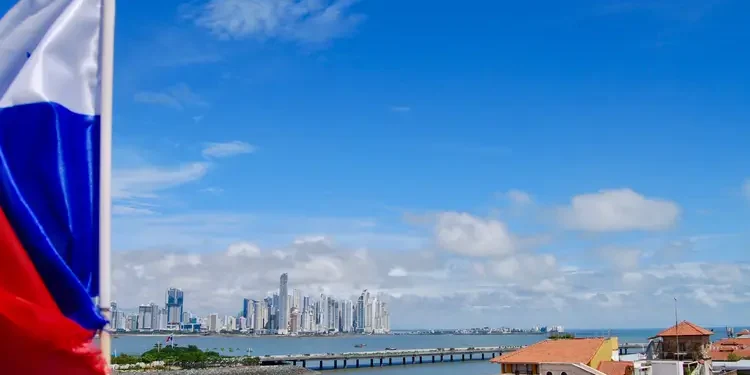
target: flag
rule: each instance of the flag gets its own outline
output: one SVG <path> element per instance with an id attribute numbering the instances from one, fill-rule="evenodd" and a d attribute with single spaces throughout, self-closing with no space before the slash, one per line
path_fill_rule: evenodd
<path id="1" fill-rule="evenodd" d="M 169 334 L 171 335 L 167 336 L 165 343 L 165 344 L 171 342 L 169 341 L 173 341 L 174 337 L 173 339 L 173 335 Z"/>
<path id="2" fill-rule="evenodd" d="M 104 374 L 104 359 L 91 342 L 95 331 L 102 329 L 106 323 L 93 301 L 99 291 L 99 212 L 100 53 L 102 0 L 20 0 L 0 21 L 0 260 L 0 330 L 3 334 L 0 350 L 3 354 L 3 373 L 16 374 Z"/>

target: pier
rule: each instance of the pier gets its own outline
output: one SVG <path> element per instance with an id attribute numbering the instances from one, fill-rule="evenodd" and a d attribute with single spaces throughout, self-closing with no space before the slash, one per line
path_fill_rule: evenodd
<path id="1" fill-rule="evenodd" d="M 305 367 L 312 366 L 311 368 L 323 369 L 332 362 L 332 369 L 346 368 L 377 367 L 392 365 L 401 365 L 478 360 L 488 360 L 504 353 L 519 349 L 522 346 L 498 346 L 492 347 L 442 348 L 370 351 L 339 353 L 301 354 L 279 355 L 268 355 L 260 357 L 261 364 L 266 365 L 288 363 Z"/>
<path id="2" fill-rule="evenodd" d="M 637 353 L 641 353 L 645 351 L 648 346 L 648 343 L 625 343 L 619 345 L 619 354 L 621 355 L 625 355 L 629 354 L 629 349 L 632 349 L 637 350 Z"/>
<path id="3" fill-rule="evenodd" d="M 347 352 L 341 353 L 294 354 L 284 355 L 267 355 L 259 357 L 262 365 L 289 364 L 321 370 L 326 369 L 360 368 L 447 362 L 456 362 L 480 360 L 488 360 L 497 356 L 519 349 L 526 346 L 498 346 L 494 347 L 441 348 Z M 637 350 L 641 352 L 646 349 L 648 343 L 624 343 L 619 346 L 620 355 L 628 354 L 628 350 Z"/>

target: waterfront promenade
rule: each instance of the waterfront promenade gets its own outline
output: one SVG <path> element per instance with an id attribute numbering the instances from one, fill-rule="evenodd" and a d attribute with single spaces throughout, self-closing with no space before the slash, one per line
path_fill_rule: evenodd
<path id="1" fill-rule="evenodd" d="M 460 360 L 490 359 L 501 354 L 519 349 L 522 346 L 499 346 L 495 347 L 440 348 L 370 351 L 339 353 L 299 354 L 277 355 L 267 355 L 260 357 L 261 363 L 265 365 L 288 363 L 305 367 L 316 362 L 319 369 L 324 369 L 324 362 L 333 362 L 333 369 L 344 368 L 374 367 L 394 364 L 394 357 L 397 364 L 405 365 L 409 364 L 442 362 Z"/>
<path id="2" fill-rule="evenodd" d="M 320 370 L 327 368 L 326 364 L 332 364 L 332 369 L 346 368 L 377 367 L 395 365 L 404 365 L 428 363 L 482 360 L 490 359 L 508 352 L 520 349 L 525 346 L 513 345 L 503 345 L 505 346 L 482 347 L 447 348 L 413 349 L 345 352 L 341 353 L 315 353 L 276 355 L 267 355 L 259 357 L 263 365 L 282 364 L 290 364 L 297 366 L 316 368 Z M 642 351 L 648 345 L 644 343 L 624 343 L 619 346 L 620 354 L 627 354 L 630 349 Z"/>

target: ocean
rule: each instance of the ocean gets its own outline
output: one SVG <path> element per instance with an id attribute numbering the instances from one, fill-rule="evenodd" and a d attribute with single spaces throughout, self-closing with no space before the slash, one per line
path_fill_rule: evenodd
<path id="1" fill-rule="evenodd" d="M 333 353 L 382 350 L 387 347 L 394 347 L 400 349 L 470 347 L 513 345 L 527 345 L 546 339 L 545 335 L 389 335 L 374 336 L 306 337 L 252 337 L 234 336 L 176 337 L 175 342 L 181 346 L 194 345 L 205 350 L 213 350 L 225 355 L 246 355 L 250 347 L 254 356 L 305 353 Z M 459 373 L 463 375 L 484 375 L 497 374 L 499 370 L 498 365 L 492 364 L 486 359 L 461 362 L 406 365 L 398 365 L 368 368 L 334 370 L 331 374 L 351 375 L 358 374 L 416 375 L 451 375 Z M 578 337 L 617 336 L 620 343 L 644 343 L 661 329 L 621 329 L 619 330 L 568 330 Z M 113 349 L 116 353 L 139 354 L 151 348 L 157 343 L 164 343 L 166 336 L 136 336 L 122 335 L 113 340 Z M 715 329 L 716 334 L 713 340 L 725 337 L 724 329 Z M 354 348 L 355 344 L 364 344 L 365 348 Z M 328 367 L 332 367 L 332 363 L 324 363 Z M 319 363 L 309 364 L 311 368 Z"/>

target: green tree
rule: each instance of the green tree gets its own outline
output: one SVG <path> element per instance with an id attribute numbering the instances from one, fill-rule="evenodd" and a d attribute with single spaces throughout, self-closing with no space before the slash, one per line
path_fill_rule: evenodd
<path id="1" fill-rule="evenodd" d="M 733 352 L 728 354 L 727 359 L 729 361 L 734 362 L 738 361 L 742 359 L 742 357 L 737 354 Z"/>

